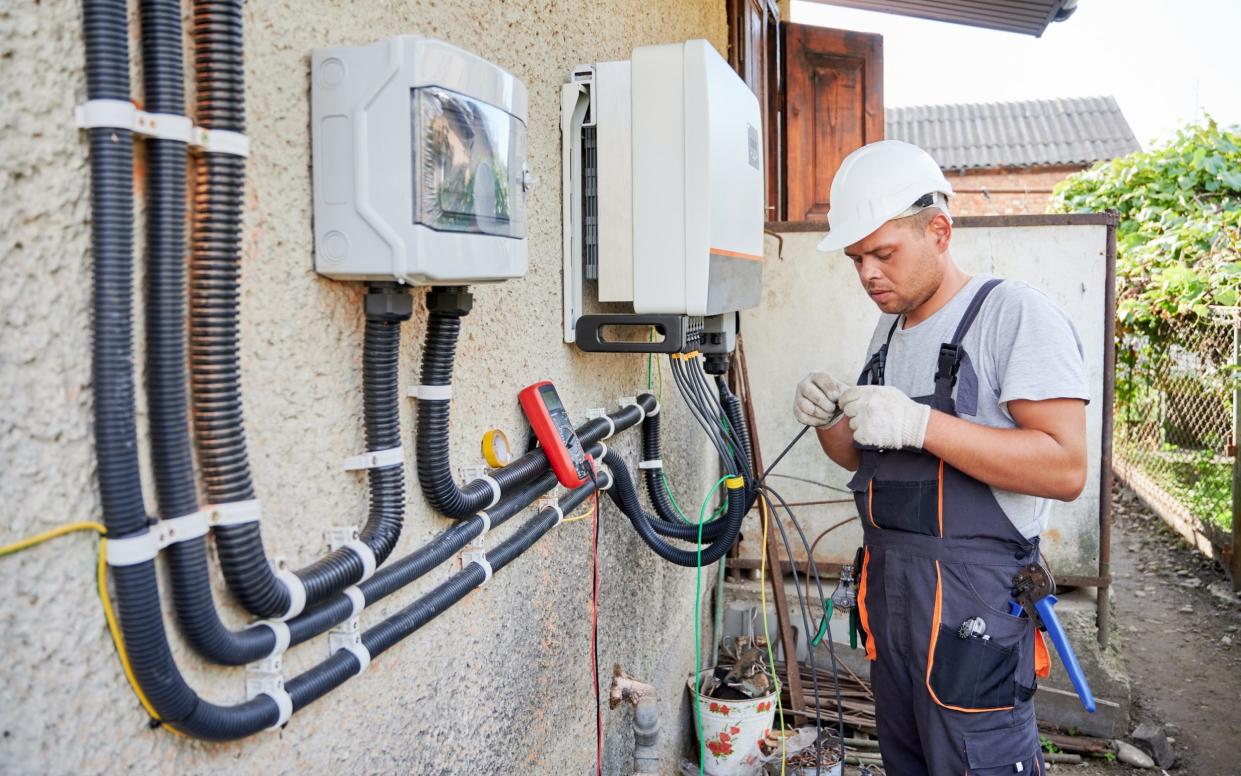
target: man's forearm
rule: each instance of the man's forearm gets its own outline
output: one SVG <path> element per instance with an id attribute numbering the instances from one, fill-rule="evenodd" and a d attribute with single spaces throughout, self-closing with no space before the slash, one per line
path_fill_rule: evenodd
<path id="1" fill-rule="evenodd" d="M 829 428 L 817 428 L 816 432 L 821 446 L 830 459 L 843 468 L 850 471 L 856 471 L 859 465 L 859 452 L 853 445 L 853 436 L 847 418 L 843 418 Z"/>
<path id="2" fill-rule="evenodd" d="M 1068 501 L 1077 497 L 1084 486 L 1086 469 L 1085 446 L 1074 439 L 1058 439 L 1045 431 L 1024 428 L 1002 429 L 984 426 L 933 410 L 927 428 L 923 448 L 960 471 L 996 488 L 1031 495 Z"/>

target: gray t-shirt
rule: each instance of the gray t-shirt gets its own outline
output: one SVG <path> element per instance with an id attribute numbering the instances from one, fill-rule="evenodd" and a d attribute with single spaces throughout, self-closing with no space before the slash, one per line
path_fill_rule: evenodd
<path id="1" fill-rule="evenodd" d="M 1068 316 L 1041 291 L 1021 281 L 1005 280 L 990 292 L 963 341 L 964 356 L 954 396 L 958 417 L 998 429 L 1017 427 L 1007 408 L 1007 401 L 1064 398 L 1090 399 L 1080 338 Z M 990 276 L 974 276 L 948 303 L 929 318 L 910 328 L 898 327 L 892 337 L 885 368 L 885 384 L 895 386 L 913 398 L 932 394 L 940 344 L 950 341 L 963 314 L 978 289 Z M 1037 536 L 1044 528 L 1051 503 L 1046 499 L 992 488 L 995 498 L 1015 527 L 1026 537 Z M 883 314 L 878 322 L 867 353 L 868 358 L 885 342 L 896 316 Z"/>

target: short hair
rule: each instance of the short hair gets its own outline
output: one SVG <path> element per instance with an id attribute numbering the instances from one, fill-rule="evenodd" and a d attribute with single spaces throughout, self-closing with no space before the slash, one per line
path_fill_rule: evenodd
<path id="1" fill-rule="evenodd" d="M 936 215 L 944 214 L 945 212 L 936 207 L 927 207 L 908 217 L 901 219 L 907 227 L 920 236 L 925 234 L 926 228 Z"/>

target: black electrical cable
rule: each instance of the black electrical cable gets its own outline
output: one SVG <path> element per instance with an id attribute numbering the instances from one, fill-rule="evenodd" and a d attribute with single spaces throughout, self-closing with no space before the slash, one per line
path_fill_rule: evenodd
<path id="1" fill-rule="evenodd" d="M 799 582 L 799 578 L 795 563 L 790 563 L 793 583 L 799 606 L 807 645 L 807 652 L 810 666 L 815 705 L 816 739 L 816 773 L 820 763 L 820 750 L 819 743 L 822 727 L 821 699 L 813 645 L 809 644 L 813 632 L 810 625 L 811 620 L 807 603 Z M 794 557 L 786 531 L 768 496 L 769 491 L 765 487 L 760 493 L 760 498 L 763 498 L 781 537 L 787 554 L 791 561 Z M 795 656 L 790 657 L 786 652 L 786 670 L 792 671 L 790 667 Z"/>
<path id="2" fill-rule="evenodd" d="M 457 519 L 466 518 L 487 506 L 494 499 L 494 491 L 485 480 L 475 480 L 463 486 L 457 485 L 449 451 L 450 400 L 446 395 L 436 396 L 427 395 L 419 399 L 416 420 L 416 449 L 417 471 L 423 495 L 436 510 L 449 517 Z M 444 389 L 445 395 L 451 388 L 453 367 L 462 318 L 472 308 L 472 297 L 464 287 L 435 287 L 428 294 L 426 300 L 429 313 L 421 366 L 421 385 Z M 549 465 L 544 452 L 535 448 L 490 475 L 502 493 L 548 470 Z M 631 405 L 612 415 L 614 419 L 622 417 L 632 425 L 657 408 L 657 402 L 653 394 L 645 393 L 636 398 L 641 407 Z M 577 434 L 584 447 L 602 440 L 612 427 L 604 418 L 595 418 L 577 429 Z"/>
<path id="3" fill-rule="evenodd" d="M 780 494 L 769 487 L 764 487 L 765 491 L 776 498 L 784 509 L 800 538 L 808 560 L 809 571 L 813 575 L 824 615 L 825 636 L 827 641 L 837 709 L 837 719 L 841 762 L 844 762 L 845 752 L 844 738 L 845 740 L 843 708 L 838 669 L 827 604 L 819 572 L 810 545 L 799 521 L 790 506 Z M 813 652 L 813 643 L 808 649 Z"/>
<path id="4" fill-rule="evenodd" d="M 704 431 L 716 449 L 722 464 L 726 470 L 736 474 L 735 464 L 732 460 L 723 441 L 714 427 L 716 422 L 708 416 L 698 404 L 688 384 L 688 378 L 682 371 L 681 359 L 670 358 L 670 370 L 677 388 L 695 420 Z"/>
<path id="5" fill-rule="evenodd" d="M 613 484 L 606 492 L 617 506 L 628 518 L 641 538 L 657 555 L 675 564 L 687 567 L 705 566 L 715 562 L 725 555 L 735 542 L 745 513 L 746 494 L 743 487 L 727 489 L 727 508 L 724 527 L 719 536 L 701 551 L 701 562 L 697 550 L 684 550 L 670 545 L 654 529 L 652 524 L 659 519 L 646 513 L 643 509 L 626 464 L 614 451 L 609 450 L 604 457 L 604 462 L 612 476 Z M 696 526 L 686 526 L 696 533 Z"/>

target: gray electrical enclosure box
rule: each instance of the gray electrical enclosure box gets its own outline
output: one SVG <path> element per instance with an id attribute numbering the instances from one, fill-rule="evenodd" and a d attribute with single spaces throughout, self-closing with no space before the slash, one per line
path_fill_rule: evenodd
<path id="1" fill-rule="evenodd" d="M 402 36 L 365 46 L 321 48 L 312 52 L 312 130 L 315 269 L 328 277 L 350 280 L 395 280 L 406 283 L 452 285 L 504 280 L 524 276 L 527 266 L 525 195 L 531 180 L 526 168 L 527 92 L 522 82 L 496 65 L 439 40 Z"/>

